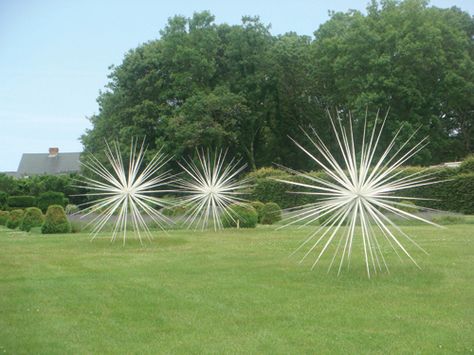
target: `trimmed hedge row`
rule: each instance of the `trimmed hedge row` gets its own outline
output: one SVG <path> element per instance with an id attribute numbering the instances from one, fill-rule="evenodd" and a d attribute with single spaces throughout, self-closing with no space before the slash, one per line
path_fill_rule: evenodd
<path id="1" fill-rule="evenodd" d="M 415 189 L 400 191 L 400 196 L 426 198 L 435 200 L 419 200 L 415 203 L 420 206 L 446 211 L 459 212 L 467 214 L 474 214 L 474 172 L 460 173 L 461 169 L 443 168 L 432 168 L 428 171 L 437 183 L 432 185 L 419 187 Z M 258 173 L 253 172 L 253 188 L 249 195 L 249 199 L 264 202 L 275 202 L 283 208 L 289 208 L 315 202 L 320 198 L 316 195 L 299 194 L 294 192 L 311 192 L 311 190 L 302 186 L 293 185 L 277 180 L 284 180 L 297 183 L 309 183 L 309 179 L 292 175 L 280 170 L 280 174 L 276 174 L 275 169 L 272 169 L 272 174 L 262 178 Z M 401 170 L 398 177 L 403 177 L 411 174 L 418 173 L 427 168 L 417 167 L 408 167 Z M 307 175 L 314 177 L 324 179 L 329 179 L 324 173 L 318 172 L 312 172 Z M 463 172 L 467 170 L 467 166 L 464 166 Z"/>
<path id="2" fill-rule="evenodd" d="M 56 205 L 67 206 L 68 200 L 62 192 L 55 192 L 51 191 L 42 193 L 37 197 L 28 195 L 20 196 L 9 196 L 4 192 L 0 190 L 0 209 L 23 209 L 31 207 L 37 207 L 41 209 L 45 213 L 47 209 L 50 205 Z"/>

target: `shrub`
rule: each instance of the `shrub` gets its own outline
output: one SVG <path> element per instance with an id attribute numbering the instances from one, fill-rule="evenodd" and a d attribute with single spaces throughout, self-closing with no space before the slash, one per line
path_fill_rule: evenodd
<path id="1" fill-rule="evenodd" d="M 48 207 L 52 205 L 59 205 L 63 207 L 67 205 L 68 201 L 67 199 L 62 192 L 57 192 L 49 191 L 40 194 L 37 200 L 37 205 L 43 212 L 43 213 L 47 211 Z"/>
<path id="2" fill-rule="evenodd" d="M 65 209 L 65 213 L 68 215 L 74 214 L 78 212 L 79 211 L 79 207 L 77 205 L 71 204 L 67 204 Z"/>
<path id="3" fill-rule="evenodd" d="M 0 211 L 0 225 L 6 225 L 7 222 L 9 218 L 10 213 L 7 211 Z"/>
<path id="4" fill-rule="evenodd" d="M 257 212 L 252 206 L 248 205 L 238 205 L 236 204 L 231 206 L 229 211 L 232 216 L 232 219 L 229 215 L 224 216 L 223 221 L 223 226 L 226 228 L 232 227 L 247 228 L 255 228 L 257 224 L 258 218 Z"/>
<path id="5" fill-rule="evenodd" d="M 33 196 L 11 196 L 7 198 L 7 204 L 10 208 L 15 209 L 34 207 L 36 206 L 36 198 Z"/>
<path id="6" fill-rule="evenodd" d="M 288 173 L 284 170 L 271 167 L 264 167 L 257 170 L 250 172 L 246 177 L 252 180 L 278 176 L 279 177 L 284 176 L 288 176 Z"/>
<path id="7" fill-rule="evenodd" d="M 44 221 L 44 217 L 40 209 L 36 207 L 31 207 L 26 209 L 20 224 L 20 230 L 21 230 L 29 232 L 33 227 L 41 227 Z"/>
<path id="8" fill-rule="evenodd" d="M 0 210 L 5 209 L 6 209 L 7 205 L 8 194 L 6 192 L 2 191 L 0 191 Z"/>
<path id="9" fill-rule="evenodd" d="M 44 234 L 65 233 L 69 233 L 71 230 L 71 225 L 65 213 L 64 208 L 60 205 L 52 205 L 48 207 L 46 215 L 44 224 L 42 225 L 41 232 Z"/>
<path id="10" fill-rule="evenodd" d="M 262 214 L 261 212 L 265 204 L 259 201 L 254 201 L 250 203 L 252 207 L 256 210 L 258 218 L 258 223 L 262 222 L 261 221 Z"/>
<path id="11" fill-rule="evenodd" d="M 6 223 L 6 226 L 11 229 L 16 229 L 20 224 L 24 213 L 23 210 L 19 209 L 15 209 L 15 210 L 10 211 L 9 217 Z"/>
<path id="12" fill-rule="evenodd" d="M 472 154 L 468 156 L 462 161 L 462 162 L 459 167 L 459 172 L 462 173 L 474 173 L 474 155 Z"/>
<path id="13" fill-rule="evenodd" d="M 418 206 L 415 205 L 415 203 L 409 200 L 403 200 L 398 203 L 403 204 L 404 205 L 396 205 L 395 207 L 403 211 L 410 213 L 415 213 L 419 212 L 419 210 Z"/>
<path id="14" fill-rule="evenodd" d="M 262 210 L 261 215 L 262 213 L 261 222 L 263 224 L 268 224 L 270 225 L 282 219 L 282 213 L 281 209 L 279 205 L 273 202 L 270 202 L 265 204 Z"/>

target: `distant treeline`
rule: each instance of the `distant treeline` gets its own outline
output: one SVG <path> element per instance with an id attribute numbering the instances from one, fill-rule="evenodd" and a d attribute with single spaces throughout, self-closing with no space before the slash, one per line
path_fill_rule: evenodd
<path id="1" fill-rule="evenodd" d="M 174 16 L 160 33 L 160 37 L 129 51 L 120 65 L 111 69 L 110 82 L 98 98 L 99 113 L 91 117 L 92 128 L 81 137 L 88 152 L 101 152 L 105 140 L 118 139 L 126 149 L 132 137 L 146 137 L 151 154 L 161 147 L 176 159 L 192 154 L 196 147 L 228 147 L 231 153 L 244 159 L 252 169 L 277 163 L 293 168 L 304 169 L 314 168 L 288 137 L 304 140 L 300 127 L 313 126 L 325 141 L 333 141 L 326 110 L 345 118 L 352 111 L 357 132 L 366 113 L 372 120 L 379 108 L 383 114 L 390 108 L 387 124 L 381 144 L 387 143 L 397 129 L 404 126 L 398 141 L 403 142 L 420 126 L 417 137 L 429 136 L 431 144 L 411 163 L 425 165 L 461 159 L 473 150 L 474 124 L 474 18 L 458 8 L 442 9 L 428 6 L 427 0 L 387 1 L 372 1 L 365 14 L 358 11 L 335 13 L 309 37 L 291 33 L 276 36 L 256 17 L 243 17 L 241 25 L 216 24 L 210 12 L 195 13 L 191 18 Z"/>

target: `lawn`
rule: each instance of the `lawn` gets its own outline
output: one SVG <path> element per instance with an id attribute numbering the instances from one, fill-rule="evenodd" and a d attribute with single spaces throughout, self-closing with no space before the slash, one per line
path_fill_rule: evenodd
<path id="1" fill-rule="evenodd" d="M 326 272 L 330 257 L 323 259 L 319 267 L 311 271 L 311 260 L 298 265 L 299 258 L 288 256 L 311 230 L 303 228 L 279 231 L 262 227 L 252 230 L 228 230 L 220 232 L 171 231 L 168 236 L 156 232 L 156 238 L 142 247 L 137 240 L 131 240 L 124 246 L 119 242 L 111 245 L 105 235 L 92 242 L 87 234 L 45 236 L 0 229 L 0 353 L 40 353 L 47 354 L 80 353 L 264 353 L 274 354 L 327 353 L 471 353 L 474 347 L 474 224 L 451 225 L 445 230 L 422 226 L 404 227 L 431 254 L 413 253 L 423 270 L 406 261 L 402 263 L 387 250 L 391 270 L 368 280 L 358 244 L 350 269 L 337 278 L 335 271 Z"/>

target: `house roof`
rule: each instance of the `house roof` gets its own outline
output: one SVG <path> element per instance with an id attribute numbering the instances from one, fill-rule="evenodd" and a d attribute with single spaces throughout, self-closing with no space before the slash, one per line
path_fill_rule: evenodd
<path id="1" fill-rule="evenodd" d="M 59 153 L 55 156 L 51 156 L 47 153 L 23 153 L 17 172 L 17 176 L 23 176 L 47 174 L 60 174 L 76 172 L 80 170 L 80 152 L 75 152 L 71 153 Z"/>

